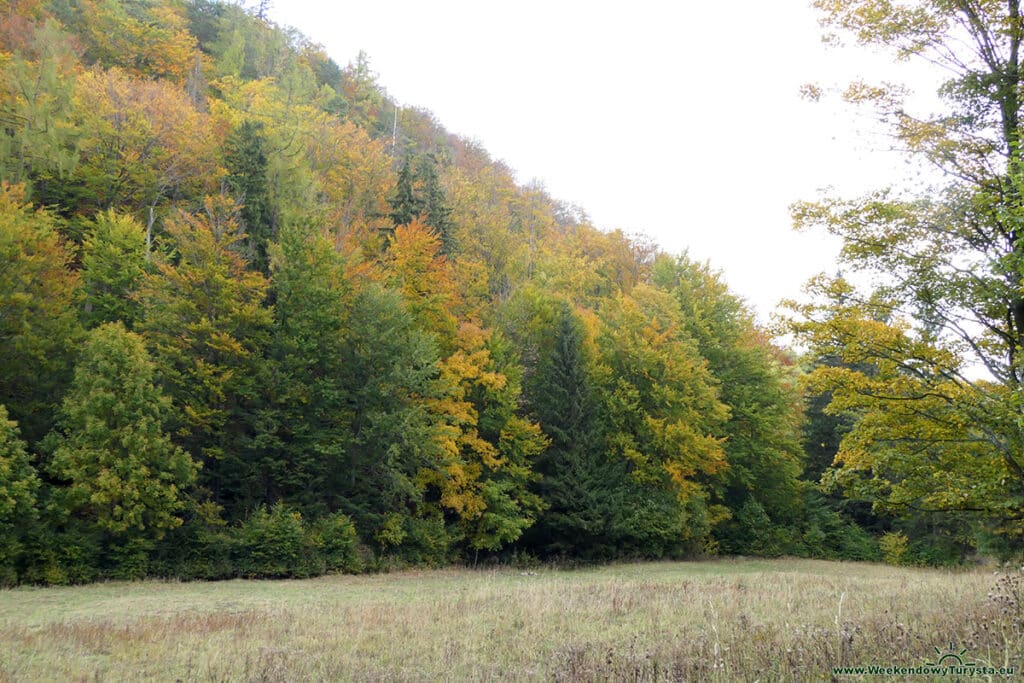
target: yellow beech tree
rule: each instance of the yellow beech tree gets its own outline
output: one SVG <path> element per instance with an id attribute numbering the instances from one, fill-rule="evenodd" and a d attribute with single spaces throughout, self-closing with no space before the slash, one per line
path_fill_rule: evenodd
<path id="1" fill-rule="evenodd" d="M 168 79 L 182 85 L 197 62 L 197 40 L 188 32 L 188 23 L 181 5 L 174 3 L 124 3 L 111 0 L 80 0 L 76 20 L 80 23 L 78 35 L 86 41 L 86 57 L 106 66 L 118 66 L 139 77 Z"/>
<path id="2" fill-rule="evenodd" d="M 147 222 L 147 241 L 151 241 L 156 209 L 171 200 L 202 195 L 204 189 L 214 189 L 219 175 L 216 159 L 216 136 L 206 115 L 196 110 L 185 91 L 169 82 L 138 79 L 117 68 L 105 71 L 94 68 L 81 75 L 76 86 L 76 127 L 79 132 L 78 146 L 79 160 L 74 177 L 79 210 L 125 207 L 145 215 Z"/>
<path id="3" fill-rule="evenodd" d="M 440 468 L 424 468 L 420 474 L 421 485 L 438 487 L 441 506 L 458 517 L 461 534 L 473 550 L 495 550 L 517 539 L 534 520 L 543 504 L 527 485 L 533 478 L 531 461 L 547 445 L 537 425 L 516 414 L 521 391 L 513 358 L 503 341 L 480 327 L 476 322 L 456 317 L 463 305 L 453 278 L 455 272 L 447 257 L 440 254 L 441 238 L 418 219 L 397 227 L 390 238 L 384 261 L 391 284 L 401 292 L 410 310 L 434 336 L 445 355 L 439 363 L 441 393 L 427 402 L 442 426 L 436 437 L 446 460 Z"/>

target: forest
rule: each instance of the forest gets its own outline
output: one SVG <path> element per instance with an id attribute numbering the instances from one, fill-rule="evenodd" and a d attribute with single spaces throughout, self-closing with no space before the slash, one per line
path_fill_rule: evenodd
<path id="1" fill-rule="evenodd" d="M 768 329 L 711 265 L 662 251 L 646 237 L 594 228 L 584 209 L 559 201 L 420 109 L 397 107 L 362 54 L 343 67 L 303 36 L 237 4 L 212 0 L 0 0 L 0 585 L 81 583 L 110 578 L 303 577 L 404 567 L 745 555 L 874 560 L 917 565 L 954 565 L 981 556 L 1010 557 L 1024 549 L 1023 237 L 1018 46 L 1024 31 L 1015 3 L 980 2 L 937 3 L 947 9 L 878 15 L 874 2 L 816 2 L 827 25 L 903 54 L 946 54 L 950 33 L 966 32 L 982 50 L 979 62 L 949 58 L 964 71 L 947 85 L 953 113 L 927 120 L 905 113 L 897 91 L 858 83 L 842 94 L 850 103 L 882 109 L 907 148 L 948 170 L 950 185 L 927 199 L 894 192 L 794 204 L 794 221 L 841 235 L 845 269 L 885 275 L 870 292 L 840 275 L 811 282 L 812 302 L 792 303 L 790 316 Z"/>

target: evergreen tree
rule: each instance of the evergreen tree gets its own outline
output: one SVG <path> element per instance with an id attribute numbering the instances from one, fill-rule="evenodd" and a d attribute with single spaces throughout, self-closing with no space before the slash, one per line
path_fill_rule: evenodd
<path id="1" fill-rule="evenodd" d="M 416 179 L 413 171 L 411 155 L 407 154 L 399 171 L 394 192 L 389 201 L 390 211 L 389 216 L 394 227 L 408 224 L 423 214 L 424 207 L 423 199 L 417 196 L 414 185 Z"/>
<path id="2" fill-rule="evenodd" d="M 456 253 L 457 245 L 453 232 L 455 227 L 452 217 L 452 211 L 440 185 L 440 181 L 437 171 L 437 161 L 433 155 L 428 155 L 421 158 L 417 168 L 417 179 L 422 187 L 422 201 L 425 223 L 434 230 L 440 240 L 440 253 L 452 258 Z"/>
<path id="3" fill-rule="evenodd" d="M 240 216 L 243 228 L 247 234 L 251 256 L 250 260 L 253 266 L 265 273 L 269 272 L 268 245 L 276 236 L 267 178 L 268 159 L 266 153 L 266 139 L 262 123 L 246 119 L 234 130 L 225 142 L 224 160 L 228 173 L 226 180 L 231 193 L 241 203 Z"/>
<path id="4" fill-rule="evenodd" d="M 591 379 L 590 360 L 584 348 L 584 334 L 581 323 L 567 304 L 563 304 L 547 331 L 548 338 L 530 382 L 528 398 L 532 413 L 551 443 L 548 449 L 536 459 L 536 469 L 540 476 L 536 489 L 548 507 L 524 538 L 526 545 L 548 556 L 612 557 L 616 552 L 608 529 L 612 525 L 614 498 L 612 491 L 623 472 L 616 472 L 607 464 L 605 440 L 601 430 L 600 404 Z"/>
<path id="5" fill-rule="evenodd" d="M 399 294 L 371 285 L 355 295 L 348 321 L 351 333 L 342 358 L 345 385 L 350 393 L 350 442 L 345 451 L 346 466 L 337 472 L 347 475 L 328 489 L 343 511 L 350 516 L 364 539 L 371 540 L 383 552 L 399 552 L 412 560 L 439 562 L 446 559 L 451 541 L 439 509 L 440 490 L 427 491 L 430 483 L 444 477 L 444 468 L 451 460 L 441 443 L 444 423 L 429 408 L 429 402 L 442 397 L 443 386 L 439 381 L 437 348 L 429 335 L 416 328 L 415 319 L 405 308 Z"/>
<path id="6" fill-rule="evenodd" d="M 349 322 L 353 294 L 345 273 L 346 260 L 326 237 L 304 236 L 299 230 L 285 230 L 280 243 L 272 249 L 273 291 L 275 298 L 273 334 L 269 354 L 275 378 L 265 404 L 270 408 L 260 443 L 260 467 L 269 488 L 267 504 L 283 499 L 312 515 L 341 508 L 340 487 L 348 476 L 346 455 L 351 435 L 351 394 L 344 362 L 351 333 Z"/>
<path id="7" fill-rule="evenodd" d="M 842 438 L 852 428 L 853 418 L 849 415 L 833 415 L 824 411 L 832 399 L 831 392 L 827 391 L 819 394 L 805 396 L 805 409 L 806 419 L 803 431 L 803 446 L 806 457 L 804 476 L 811 481 L 819 481 L 824 473 L 832 466 Z M 829 364 L 829 359 L 825 358 L 818 363 Z"/>
<path id="8" fill-rule="evenodd" d="M 390 211 L 389 216 L 394 227 L 408 225 L 418 218 L 422 218 L 425 224 L 431 228 L 437 236 L 440 244 L 440 253 L 450 257 L 454 255 L 457 245 L 454 236 L 454 224 L 451 208 L 440 185 L 436 159 L 432 154 L 420 157 L 414 169 L 412 155 L 407 154 L 399 171 L 395 189 L 389 201 Z"/>

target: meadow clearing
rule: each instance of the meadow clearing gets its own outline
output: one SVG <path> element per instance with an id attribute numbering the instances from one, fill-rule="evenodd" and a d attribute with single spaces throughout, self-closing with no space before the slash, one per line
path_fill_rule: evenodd
<path id="1" fill-rule="evenodd" d="M 0 681 L 173 680 L 187 681 L 424 680 L 638 680 L 797 681 L 833 679 L 833 665 L 921 665 L 951 647 L 977 666 L 1022 666 L 1021 586 L 986 569 L 950 571 L 808 560 L 726 559 L 700 562 L 623 564 L 581 570 L 455 569 L 281 581 L 103 583 L 77 587 L 21 588 L 0 592 Z"/>

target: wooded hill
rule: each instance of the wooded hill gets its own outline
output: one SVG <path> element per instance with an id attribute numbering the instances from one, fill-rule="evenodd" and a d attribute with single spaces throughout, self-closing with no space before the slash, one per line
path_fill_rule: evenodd
<path id="1" fill-rule="evenodd" d="M 876 558 L 877 542 L 826 504 L 815 483 L 830 455 L 804 478 L 803 405 L 794 359 L 776 347 L 714 270 L 638 238 L 594 229 L 583 211 L 555 200 L 538 186 L 517 184 L 511 171 L 476 145 L 446 131 L 427 111 L 411 109 L 396 110 L 362 54 L 344 69 L 304 37 L 234 5 L 204 0 L 6 0 L 0 3 L 0 406 L 0 580 L 61 583 L 108 577 L 300 576 L 328 571 L 520 557 L 585 561 L 624 557 L 675 557 L 714 552 Z"/>

